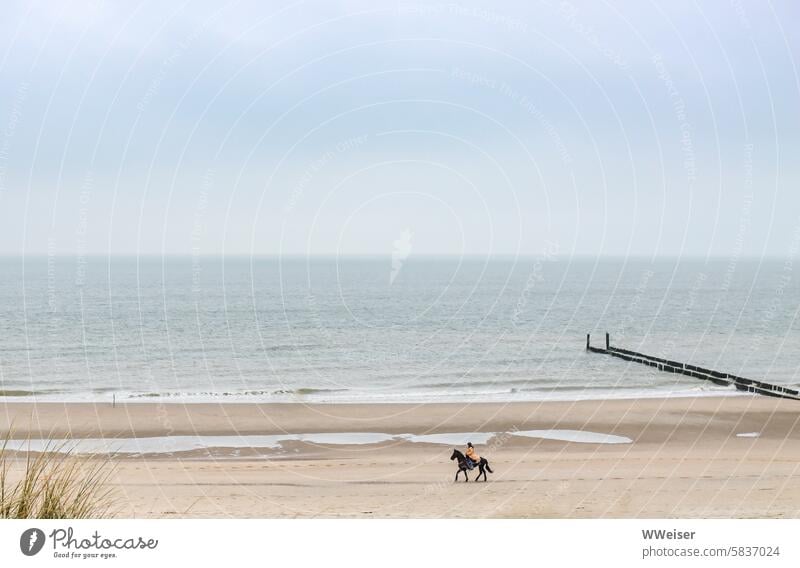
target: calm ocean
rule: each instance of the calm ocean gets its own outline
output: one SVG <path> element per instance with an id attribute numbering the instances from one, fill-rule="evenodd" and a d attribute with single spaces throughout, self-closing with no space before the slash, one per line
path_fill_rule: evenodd
<path id="1" fill-rule="evenodd" d="M 411 256 L 403 260 L 387 258 L 309 259 L 243 258 L 8 258 L 0 260 L 0 389 L 5 400 L 94 400 L 166 401 L 205 400 L 282 402 L 391 401 L 491 401 L 702 394 L 733 392 L 687 377 L 667 374 L 584 351 L 586 332 L 599 346 L 607 329 L 616 345 L 781 384 L 797 385 L 800 362 L 800 281 L 783 261 L 621 260 L 478 259 L 424 258 Z"/>

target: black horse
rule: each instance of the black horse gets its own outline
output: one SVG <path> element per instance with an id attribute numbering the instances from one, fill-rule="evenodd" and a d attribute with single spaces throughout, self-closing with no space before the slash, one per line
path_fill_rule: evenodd
<path id="1" fill-rule="evenodd" d="M 467 458 L 461 452 L 456 449 L 454 449 L 450 459 L 458 461 L 458 469 L 454 481 L 457 481 L 458 477 L 461 472 L 464 472 L 465 478 L 465 482 L 469 481 L 467 473 L 470 468 L 467 466 Z M 486 471 L 493 474 L 493 472 L 488 462 L 485 458 L 481 457 L 477 465 L 479 469 L 479 473 L 475 480 L 478 481 L 482 474 L 485 482 L 488 481 Z"/>

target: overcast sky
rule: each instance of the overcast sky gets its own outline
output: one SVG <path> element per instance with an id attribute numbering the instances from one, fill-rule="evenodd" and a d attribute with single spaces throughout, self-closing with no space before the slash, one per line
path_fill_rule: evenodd
<path id="1" fill-rule="evenodd" d="M 5 2 L 0 30 L 0 253 L 111 254 L 390 254 L 399 248 L 421 254 L 537 254 L 556 247 L 560 254 L 750 256 L 795 254 L 800 238 L 800 86 L 798 71 L 800 5 L 792 0 L 700 3 L 684 1 L 542 2 L 384 2 L 372 0 L 332 2 Z"/>

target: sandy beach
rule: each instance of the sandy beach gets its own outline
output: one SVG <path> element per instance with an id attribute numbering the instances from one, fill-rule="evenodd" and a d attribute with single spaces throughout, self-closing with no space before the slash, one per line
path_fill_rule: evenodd
<path id="1" fill-rule="evenodd" d="M 797 517 L 800 512 L 800 406 L 794 401 L 748 396 L 560 402 L 524 402 L 501 404 L 352 404 L 330 405 L 276 404 L 170 404 L 6 403 L 0 408 L 0 431 L 15 438 L 139 438 L 187 436 L 241 436 L 322 433 L 382 433 L 393 436 L 483 432 L 496 434 L 476 447 L 495 471 L 487 483 L 453 483 L 452 445 L 396 438 L 376 443 L 318 443 L 292 439 L 270 448 L 222 447 L 115 457 L 111 482 L 119 498 L 118 516 L 167 518 L 210 517 L 464 517 L 543 518 L 713 517 Z M 628 438 L 630 443 L 584 443 L 522 436 L 514 434 L 533 430 L 582 431 Z"/>

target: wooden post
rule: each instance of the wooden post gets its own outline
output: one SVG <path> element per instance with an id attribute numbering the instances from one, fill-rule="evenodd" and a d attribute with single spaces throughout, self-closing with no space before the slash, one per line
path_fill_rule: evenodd
<path id="1" fill-rule="evenodd" d="M 590 334 L 587 333 L 586 338 L 586 349 L 589 350 L 590 346 Z"/>
<path id="2" fill-rule="evenodd" d="M 606 350 L 609 350 L 610 348 L 610 335 L 607 331 L 605 335 L 606 339 Z"/>
<path id="3" fill-rule="evenodd" d="M 115 397 L 115 393 L 113 393 L 112 396 L 112 408 L 115 408 L 115 404 L 116 402 Z"/>

